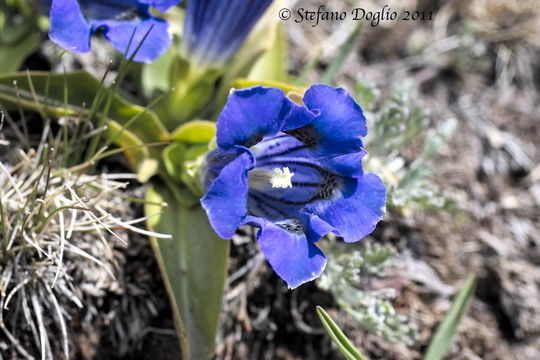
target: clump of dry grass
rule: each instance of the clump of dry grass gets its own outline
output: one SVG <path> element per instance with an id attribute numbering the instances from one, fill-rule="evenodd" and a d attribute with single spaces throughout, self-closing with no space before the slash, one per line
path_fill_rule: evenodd
<path id="1" fill-rule="evenodd" d="M 106 287 L 106 282 L 113 282 L 117 266 L 111 241 L 125 243 L 126 239 L 119 230 L 126 230 L 146 235 L 150 233 L 133 225 L 145 222 L 144 218 L 127 221 L 121 220 L 118 215 L 125 213 L 124 209 L 129 203 L 121 192 L 133 176 L 129 174 L 106 174 L 90 175 L 62 168 L 62 154 L 69 152 L 55 151 L 46 141 L 54 138 L 46 126 L 40 142 L 33 148 L 22 149 L 10 144 L 4 137 L 0 139 L 0 358 L 3 354 L 12 358 L 32 359 L 39 353 L 42 360 L 70 356 L 69 321 L 72 315 L 65 304 L 82 309 L 85 305 L 83 298 L 86 294 Z M 5 118 L 1 114 L 0 129 Z M 99 282 L 102 286 L 91 286 Z M 62 141 L 55 141 L 61 147 Z M 8 144 L 11 151 L 6 151 Z"/>

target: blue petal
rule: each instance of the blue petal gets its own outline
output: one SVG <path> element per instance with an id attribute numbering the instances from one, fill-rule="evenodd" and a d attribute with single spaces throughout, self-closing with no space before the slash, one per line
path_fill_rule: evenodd
<path id="1" fill-rule="evenodd" d="M 210 185 L 205 195 L 201 200 L 202 207 L 206 210 L 211 225 L 219 236 L 226 239 L 230 239 L 247 215 L 248 178 L 246 173 L 253 167 L 254 159 L 250 152 L 239 148 L 241 152 L 238 157 L 225 166 L 217 177 Z"/>
<path id="2" fill-rule="evenodd" d="M 156 9 L 161 12 L 165 12 L 170 8 L 180 3 L 183 0 L 138 0 L 139 3 L 142 3 L 147 4 L 152 6 Z"/>
<path id="3" fill-rule="evenodd" d="M 368 153 L 364 150 L 362 150 L 357 152 L 348 154 L 331 156 L 324 157 L 316 159 L 321 163 L 321 165 L 325 168 L 342 176 L 349 177 L 359 177 L 363 175 L 362 158 Z"/>
<path id="4" fill-rule="evenodd" d="M 313 158 L 313 153 L 308 151 L 306 145 L 294 137 L 280 132 L 274 136 L 266 137 L 261 141 L 252 147 L 251 150 L 256 157 L 258 162 L 261 162 L 271 160 L 277 160 L 282 157 L 300 157 Z"/>
<path id="5" fill-rule="evenodd" d="M 304 96 L 304 102 L 308 109 L 320 111 L 320 115 L 308 124 L 308 128 L 312 128 L 319 137 L 318 141 L 320 146 L 320 151 L 329 154 L 359 152 L 362 148 L 362 142 L 360 138 L 367 135 L 366 121 L 360 106 L 350 95 L 345 89 L 339 88 L 335 88 L 325 85 L 314 85 L 307 90 Z"/>
<path id="6" fill-rule="evenodd" d="M 168 25 L 164 20 L 156 18 L 144 18 L 140 19 L 134 19 L 130 21 L 122 20 L 97 20 L 92 23 L 94 32 L 99 28 L 103 28 L 105 38 L 110 41 L 115 48 L 120 52 L 125 54 L 129 44 L 129 51 L 127 55 L 129 59 L 136 50 L 137 52 L 133 60 L 139 62 L 150 62 L 156 59 L 168 49 L 172 42 L 172 37 L 168 31 Z"/>
<path id="7" fill-rule="evenodd" d="M 317 278 L 323 271 L 326 265 L 326 258 L 321 250 L 312 242 L 307 239 L 305 234 L 300 230 L 286 230 L 292 225 L 285 223 L 280 225 L 265 221 L 256 221 L 261 228 L 257 235 L 259 245 L 265 257 L 275 272 L 288 284 L 289 288 L 293 289 L 302 284 Z"/>
<path id="8" fill-rule="evenodd" d="M 357 177 L 363 175 L 362 158 L 368 153 L 364 150 L 349 154 L 337 155 L 321 155 L 317 147 L 313 148 L 308 146 L 293 136 L 282 133 L 278 133 L 275 137 L 268 137 L 251 148 L 257 159 L 258 164 L 271 161 L 275 162 L 291 160 L 294 158 L 302 158 L 313 163 L 321 166 L 325 169 L 345 177 Z"/>
<path id="9" fill-rule="evenodd" d="M 283 131 L 292 130 L 306 125 L 315 119 L 321 113 L 317 110 L 312 111 L 305 107 L 297 104 L 290 100 L 291 103 L 290 110 L 286 117 L 285 122 L 283 127 Z"/>
<path id="10" fill-rule="evenodd" d="M 226 150 L 237 145 L 249 147 L 254 145 L 260 141 L 266 136 L 273 136 L 281 130 L 285 117 L 289 111 L 290 107 L 290 101 L 280 89 L 260 86 L 240 90 L 236 90 L 229 95 L 228 100 L 219 117 L 217 123 L 217 143 L 220 148 Z"/>
<path id="11" fill-rule="evenodd" d="M 354 242 L 361 239 L 373 231 L 376 225 L 382 218 L 385 211 L 386 195 L 386 189 L 380 178 L 370 172 L 357 179 L 357 185 L 354 193 L 335 200 L 322 201 L 311 204 L 306 209 L 315 214 L 334 228 L 337 235 L 341 236 L 346 242 Z"/>
<path id="12" fill-rule="evenodd" d="M 50 25 L 49 36 L 52 41 L 69 51 L 82 53 L 90 50 L 90 34 L 91 36 L 90 26 L 84 18 L 77 0 L 53 0 L 50 11 Z"/>
<path id="13" fill-rule="evenodd" d="M 111 19 L 124 20 L 136 17 L 150 17 L 149 6 L 132 0 L 79 0 L 78 2 L 81 8 L 81 11 L 85 19 L 90 23 L 96 20 Z"/>
<path id="14" fill-rule="evenodd" d="M 237 157 L 239 149 L 235 148 L 227 151 L 225 151 L 219 148 L 216 148 L 206 154 L 205 159 L 205 163 L 201 170 L 201 178 L 203 187 L 207 189 L 211 183 L 219 174 L 223 168 Z"/>
<path id="15" fill-rule="evenodd" d="M 316 215 L 302 212 L 300 214 L 301 221 L 303 222 L 305 231 L 307 237 L 309 241 L 315 242 L 324 236 L 332 232 L 335 232 L 335 229 L 329 224 L 323 220 Z"/>
<path id="16" fill-rule="evenodd" d="M 210 65 L 221 66 L 233 56 L 240 47 L 257 21 L 272 2 L 271 0 L 258 0 L 254 1 L 238 0 L 193 0 L 187 2 L 183 42 L 187 52 L 191 57 L 196 59 L 199 65 Z"/>

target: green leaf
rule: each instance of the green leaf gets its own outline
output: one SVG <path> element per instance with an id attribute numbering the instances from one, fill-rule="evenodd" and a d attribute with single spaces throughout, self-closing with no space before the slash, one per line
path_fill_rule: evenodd
<path id="1" fill-rule="evenodd" d="M 109 120 L 107 123 L 107 137 L 111 139 L 116 139 L 115 142 L 119 147 L 124 149 L 124 154 L 129 164 L 136 170 L 137 176 L 137 180 L 142 183 L 146 182 L 154 175 L 158 173 L 159 165 L 158 160 L 150 156 L 150 152 L 138 136 L 127 130 L 115 121 Z"/>
<path id="2" fill-rule="evenodd" d="M 148 189 L 147 196 L 146 215 L 151 217 L 148 221 L 149 228 L 157 232 L 172 235 L 173 239 L 152 239 L 151 242 L 172 304 L 176 326 L 182 350 L 182 360 L 208 360 L 213 353 L 226 276 L 230 241 L 219 239 L 210 226 L 205 213 L 197 202 L 190 204 L 174 195 L 184 193 L 185 189 L 160 186 L 153 184 Z M 168 202 L 168 207 L 163 208 L 160 204 Z"/>
<path id="3" fill-rule="evenodd" d="M 0 76 L 0 101 L 9 110 L 15 110 L 19 108 L 27 109 L 54 116 L 67 116 L 88 117 L 91 112 L 89 108 L 92 104 L 97 92 L 101 89 L 107 96 L 111 90 L 103 88 L 101 82 L 83 70 L 65 74 L 52 74 L 44 72 L 14 73 Z M 148 158 L 159 159 L 160 151 L 155 147 L 145 147 L 144 144 L 165 141 L 169 140 L 170 135 L 153 111 L 130 103 L 115 94 L 113 98 L 107 115 L 108 123 L 108 137 L 121 147 L 131 146 L 125 152 L 131 166 L 139 173 L 141 179 L 147 179 L 154 174 L 149 173 Z M 157 172 L 157 166 L 153 166 L 153 173 Z"/>
<path id="4" fill-rule="evenodd" d="M 167 51 L 157 59 L 150 63 L 142 65 L 141 80 L 141 86 L 143 94 L 148 98 L 150 98 L 159 94 L 167 92 L 170 88 L 171 73 L 174 64 L 177 59 L 177 55 L 175 51 L 175 47 L 171 46 L 168 51 Z"/>
<path id="5" fill-rule="evenodd" d="M 25 59 L 38 48 L 40 38 L 39 33 L 33 32 L 16 43 L 8 46 L 0 44 L 0 73 L 8 73 L 17 71 Z"/>
<path id="6" fill-rule="evenodd" d="M 359 21 L 344 43 L 342 44 L 334 61 L 330 65 L 324 74 L 321 76 L 320 83 L 332 83 L 335 78 L 339 73 L 345 61 L 355 48 L 355 43 L 359 38 L 361 34 L 361 30 L 364 22 Z"/>
<path id="7" fill-rule="evenodd" d="M 443 359 L 454 336 L 456 334 L 457 328 L 469 305 L 474 293 L 476 285 L 476 277 L 471 275 L 465 283 L 457 296 L 451 308 L 440 325 L 431 342 L 423 359 L 426 360 L 439 360 Z"/>
<path id="8" fill-rule="evenodd" d="M 269 86 L 278 88 L 282 90 L 286 93 L 296 93 L 302 97 L 306 89 L 304 88 L 298 87 L 284 83 L 276 81 L 247 79 L 243 78 L 239 78 L 235 80 L 233 87 L 239 89 L 250 87 L 258 85 Z"/>
<path id="9" fill-rule="evenodd" d="M 365 360 L 365 359 L 350 341 L 325 310 L 321 307 L 317 306 L 316 310 L 319 317 L 325 329 L 344 357 L 348 360 Z"/>
<path id="10" fill-rule="evenodd" d="M 207 121 L 203 120 L 194 120 L 184 124 L 180 126 L 172 133 L 171 138 L 172 140 L 189 144 L 198 144 L 207 143 L 211 141 L 215 136 L 216 132 L 216 126 L 214 122 Z"/>
<path id="11" fill-rule="evenodd" d="M 168 176 L 176 182 L 181 182 L 182 178 L 181 175 L 182 169 L 182 165 L 185 157 L 186 147 L 184 144 L 178 143 L 175 142 L 167 146 L 163 151 L 162 155 L 163 159 L 163 163 Z"/>
<path id="12" fill-rule="evenodd" d="M 287 71 L 288 67 L 287 50 L 287 41 L 283 23 L 278 23 L 276 26 L 276 33 L 272 47 L 259 58 L 249 73 L 248 78 L 253 79 L 263 79 L 268 81 L 287 82 L 288 80 Z"/>
<path id="13" fill-rule="evenodd" d="M 278 28 L 282 22 L 277 15 L 278 11 L 285 5 L 285 1 L 274 1 L 274 3 L 269 7 L 253 29 L 243 45 L 227 65 L 227 70 L 220 81 L 220 85 L 215 98 L 216 98 L 214 110 L 216 118 L 225 103 L 226 103 L 229 92 L 235 81 L 235 79 L 248 76 L 256 61 L 264 54 L 272 49 L 275 43 L 278 32 Z"/>
<path id="14" fill-rule="evenodd" d="M 169 130 L 173 130 L 186 121 L 193 120 L 202 109 L 212 100 L 215 89 L 216 83 L 221 73 L 221 69 L 201 67 L 182 58 L 178 58 L 173 63 L 173 68 L 170 81 L 171 91 L 166 97 L 164 102 L 159 106 L 161 116 L 165 125 Z"/>
<path id="15" fill-rule="evenodd" d="M 12 4 L 6 7 L 7 4 L 0 2 L 0 74 L 17 71 L 26 58 L 39 47 L 40 37 L 36 24 L 37 16 L 30 8 L 23 9 L 23 4 Z"/>
<path id="16" fill-rule="evenodd" d="M 305 85 L 309 77 L 309 75 L 315 71 L 318 63 L 319 63 L 321 55 L 321 50 L 319 50 L 315 55 L 311 57 L 304 67 L 303 67 L 298 76 L 297 76 L 293 79 L 292 80 L 294 84 L 299 86 L 301 85 Z"/>

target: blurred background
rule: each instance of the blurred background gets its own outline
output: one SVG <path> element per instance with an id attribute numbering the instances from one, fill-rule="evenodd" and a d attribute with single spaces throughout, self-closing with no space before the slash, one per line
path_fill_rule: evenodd
<path id="1" fill-rule="evenodd" d="M 540 359 L 540 306 L 537 299 L 540 295 L 540 169 L 539 162 L 540 124 L 539 100 L 540 68 L 540 2 L 515 0 L 393 1 L 373 1 L 293 2 L 290 7 L 315 9 L 320 5 L 331 11 L 349 11 L 357 7 L 377 12 L 387 5 L 394 11 L 413 10 L 433 12 L 433 21 L 382 21 L 374 28 L 365 20 L 334 83 L 353 89 L 360 82 L 375 86 L 385 98 L 396 89 L 404 88 L 409 101 L 427 111 L 429 121 L 436 125 L 455 118 L 456 126 L 452 137 L 432 163 L 433 180 L 445 196 L 453 200 L 457 208 L 450 211 L 416 210 L 410 213 L 391 214 L 373 236 L 376 241 L 389 242 L 399 249 L 401 255 L 396 270 L 399 310 L 415 319 L 419 329 L 419 340 L 413 348 L 389 344 L 361 331 L 354 333 L 354 341 L 375 359 L 416 359 L 428 340 L 434 325 L 448 307 L 447 291 L 461 283 L 467 274 L 476 273 L 479 281 L 471 307 L 460 327 L 458 339 L 447 359 Z M 292 71 L 298 71 L 314 57 L 319 56 L 318 73 L 309 79 L 316 83 L 335 60 L 341 45 L 349 40 L 357 25 L 352 21 L 322 22 L 315 27 L 305 22 L 295 23 L 289 21 L 286 25 L 290 43 L 290 62 Z M 406 162 L 414 162 L 419 150 L 413 141 L 403 152 Z M 305 302 L 306 295 L 297 295 Z"/>

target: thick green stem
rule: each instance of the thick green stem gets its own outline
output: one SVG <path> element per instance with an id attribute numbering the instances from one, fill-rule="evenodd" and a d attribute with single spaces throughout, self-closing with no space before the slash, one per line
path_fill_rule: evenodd
<path id="1" fill-rule="evenodd" d="M 152 239 L 152 245 L 172 304 L 183 360 L 200 360 L 209 359 L 213 354 L 226 277 L 229 252 L 229 241 L 218 238 L 210 226 L 205 213 L 199 204 L 188 206 L 173 195 L 186 189 L 175 189 L 174 194 L 165 186 L 155 184 L 148 189 L 147 196 L 148 203 L 145 208 L 146 215 L 151 216 L 148 226 L 154 231 L 172 235 L 172 239 Z M 155 204 L 161 204 L 166 201 L 169 205 L 165 207 Z"/>

